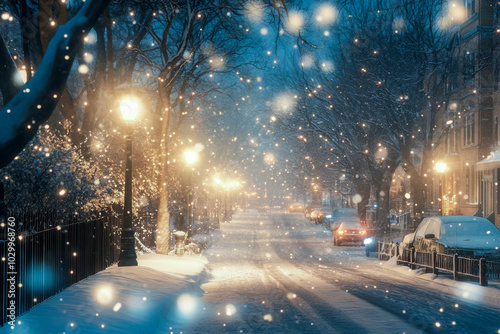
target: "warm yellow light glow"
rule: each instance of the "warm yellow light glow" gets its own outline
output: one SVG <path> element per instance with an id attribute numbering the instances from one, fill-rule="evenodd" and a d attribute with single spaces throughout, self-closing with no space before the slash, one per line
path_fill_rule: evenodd
<path id="1" fill-rule="evenodd" d="M 195 151 L 185 151 L 184 154 L 185 160 L 188 165 L 191 165 L 195 163 L 198 159 L 198 153 Z"/>
<path id="2" fill-rule="evenodd" d="M 435 167 L 437 172 L 441 174 L 442 174 L 446 171 L 447 167 L 446 163 L 441 162 L 437 162 Z"/>
<path id="3" fill-rule="evenodd" d="M 27 81 L 27 73 L 26 69 L 22 69 L 20 70 L 19 71 L 19 72 L 23 81 L 23 83 L 26 83 Z"/>
<path id="4" fill-rule="evenodd" d="M 139 102 L 136 100 L 132 98 L 127 98 L 120 101 L 120 107 L 123 118 L 127 121 L 134 121 L 136 118 L 138 114 L 139 110 Z"/>

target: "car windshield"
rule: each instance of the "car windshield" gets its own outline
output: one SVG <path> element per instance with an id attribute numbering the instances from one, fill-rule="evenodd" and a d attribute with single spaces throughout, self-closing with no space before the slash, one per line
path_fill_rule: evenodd
<path id="1" fill-rule="evenodd" d="M 443 223 L 441 227 L 441 236 L 481 236 L 500 237 L 500 231 L 494 225 L 489 222 L 481 221 L 475 222 L 463 222 Z"/>

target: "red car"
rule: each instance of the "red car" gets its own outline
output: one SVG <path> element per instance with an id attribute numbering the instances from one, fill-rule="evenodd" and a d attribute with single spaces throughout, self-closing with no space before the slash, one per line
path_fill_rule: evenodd
<path id="1" fill-rule="evenodd" d="M 346 242 L 355 243 L 362 245 L 367 233 L 361 222 L 353 221 L 346 221 L 348 222 L 343 222 L 339 224 L 337 228 L 333 232 L 333 242 L 335 246 L 339 246 Z"/>

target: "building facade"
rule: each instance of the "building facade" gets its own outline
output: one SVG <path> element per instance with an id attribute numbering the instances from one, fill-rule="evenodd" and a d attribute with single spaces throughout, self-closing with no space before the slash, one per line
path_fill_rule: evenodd
<path id="1" fill-rule="evenodd" d="M 485 0 L 465 0 L 464 5 L 467 10 L 467 20 L 460 26 L 453 58 L 455 62 L 446 80 L 446 102 L 438 109 L 433 153 L 434 163 L 446 167 L 434 172 L 434 188 L 437 188 L 434 204 L 438 205 L 443 215 L 477 215 L 488 217 L 500 227 L 500 155 L 498 122 L 500 117 L 500 93 L 499 89 L 500 69 L 500 51 L 497 46 L 500 33 L 498 17 L 500 5 L 496 2 Z"/>

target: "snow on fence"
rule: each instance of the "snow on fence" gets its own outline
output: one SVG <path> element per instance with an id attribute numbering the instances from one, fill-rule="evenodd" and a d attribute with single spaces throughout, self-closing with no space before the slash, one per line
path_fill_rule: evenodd
<path id="1" fill-rule="evenodd" d="M 9 321 L 7 310 L 14 300 L 15 305 L 15 316 L 18 317 L 48 298 L 83 279 L 107 268 L 118 260 L 119 252 L 118 233 L 117 228 L 120 224 L 118 216 L 109 215 L 94 220 L 64 225 L 57 225 L 37 232 L 31 229 L 23 230 L 8 231 L 8 221 L 0 229 L 0 253 L 2 257 L 0 264 L 0 274 L 1 326 Z M 15 232 L 15 242 L 11 237 Z"/>
<path id="2" fill-rule="evenodd" d="M 438 253 L 434 251 L 429 252 L 417 251 L 413 248 L 409 249 L 390 242 L 379 242 L 378 247 L 379 252 L 377 257 L 381 260 L 387 260 L 395 256 L 397 257 L 397 263 L 407 265 L 414 270 L 417 266 L 426 268 L 433 273 L 437 275 L 439 271 L 448 272 L 452 273 L 455 280 L 460 276 L 477 277 L 481 286 L 487 286 L 487 278 L 496 279 L 500 279 L 500 262 L 487 261 L 483 259 L 467 258 L 458 256 L 458 254 L 452 254 Z"/>

